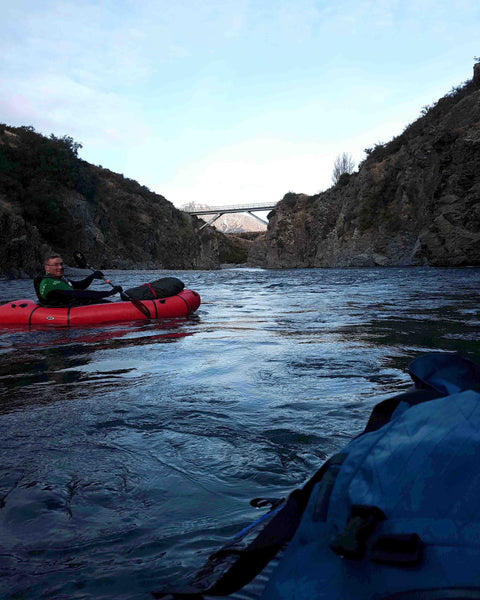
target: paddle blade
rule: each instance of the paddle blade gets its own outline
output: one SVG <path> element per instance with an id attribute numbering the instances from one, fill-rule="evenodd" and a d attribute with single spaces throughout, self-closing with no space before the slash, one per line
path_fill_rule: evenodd
<path id="1" fill-rule="evenodd" d="M 75 251 L 73 254 L 73 257 L 76 263 L 79 268 L 88 268 L 88 266 L 85 258 L 83 254 L 79 251 Z"/>

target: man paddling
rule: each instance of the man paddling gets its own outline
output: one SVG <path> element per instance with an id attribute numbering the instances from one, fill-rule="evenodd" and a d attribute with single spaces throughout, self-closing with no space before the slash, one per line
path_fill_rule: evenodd
<path id="1" fill-rule="evenodd" d="M 34 285 L 37 295 L 41 304 L 56 307 L 97 303 L 106 302 L 102 299 L 124 291 L 121 286 L 115 286 L 110 290 L 104 292 L 100 291 L 86 290 L 94 279 L 103 279 L 103 273 L 100 271 L 95 271 L 84 279 L 79 281 L 70 281 L 64 274 L 64 264 L 61 256 L 57 254 L 51 254 L 46 256 L 44 263 L 45 274 L 34 279 Z"/>

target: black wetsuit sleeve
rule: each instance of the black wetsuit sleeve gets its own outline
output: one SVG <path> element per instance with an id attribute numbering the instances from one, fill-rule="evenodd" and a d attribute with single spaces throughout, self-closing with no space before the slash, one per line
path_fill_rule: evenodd
<path id="1" fill-rule="evenodd" d="M 71 290 L 53 290 L 47 294 L 47 300 L 48 304 L 56 305 L 63 304 L 67 305 L 76 300 L 98 300 L 112 295 L 117 293 L 115 290 L 101 291 L 83 290 L 79 289 L 75 289 Z"/>
<path id="2" fill-rule="evenodd" d="M 84 279 L 79 281 L 70 281 L 71 284 L 75 290 L 84 290 L 91 284 L 94 279 L 94 273 L 92 273 Z"/>

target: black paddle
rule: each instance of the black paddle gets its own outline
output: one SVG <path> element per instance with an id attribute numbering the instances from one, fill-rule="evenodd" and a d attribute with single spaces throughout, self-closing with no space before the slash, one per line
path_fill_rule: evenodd
<path id="1" fill-rule="evenodd" d="M 150 319 L 151 317 L 150 313 L 148 309 L 142 302 L 137 299 L 130 297 L 126 292 L 122 292 L 122 296 L 132 303 L 146 318 Z M 85 257 L 81 251 L 75 251 L 73 255 L 75 261 L 79 268 L 88 268 L 93 272 L 97 270 L 88 264 Z M 105 282 L 109 284 L 111 287 L 115 287 L 107 278 L 103 278 Z"/>

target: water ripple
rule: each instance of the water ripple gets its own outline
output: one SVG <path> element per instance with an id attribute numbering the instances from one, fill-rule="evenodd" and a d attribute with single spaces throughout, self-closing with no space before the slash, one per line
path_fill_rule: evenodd
<path id="1" fill-rule="evenodd" d="M 71 330 L 39 330 L 13 329 L 0 331 L 0 434 L 2 438 L 0 490 L 0 597 L 25 598 L 141 600 L 153 589 L 180 584 L 206 556 L 260 514 L 248 503 L 253 496 L 281 497 L 306 480 L 324 460 L 362 430 L 374 404 L 410 386 L 406 368 L 411 359 L 428 350 L 457 351 L 480 362 L 480 326 L 477 293 L 480 282 L 479 269 L 366 269 L 274 271 L 232 269 L 214 272 L 184 272 L 180 278 L 202 295 L 203 302 L 195 317 L 155 323 L 137 323 Z M 115 271 L 108 276 L 127 288 L 169 273 Z M 0 282 L 0 302 L 31 295 L 31 281 Z"/>

